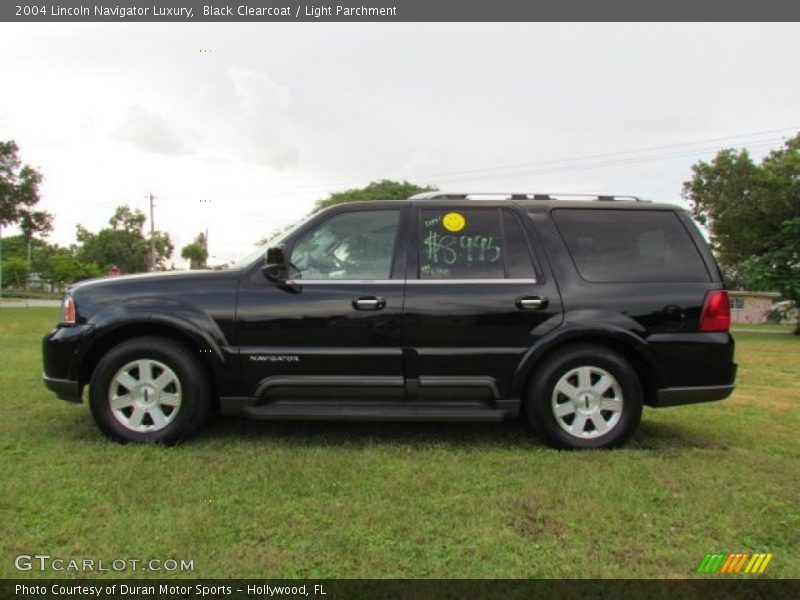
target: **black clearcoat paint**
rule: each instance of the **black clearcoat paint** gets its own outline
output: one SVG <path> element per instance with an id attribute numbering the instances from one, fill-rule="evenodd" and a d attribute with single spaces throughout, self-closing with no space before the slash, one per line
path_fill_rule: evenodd
<path id="1" fill-rule="evenodd" d="M 283 241 L 289 250 L 294 240 L 334 214 L 354 210 L 400 208 L 402 212 L 391 280 L 378 282 L 274 283 L 262 275 L 263 260 L 238 270 L 181 272 L 99 279 L 78 284 L 70 290 L 77 308 L 77 323 L 56 328 L 44 338 L 44 370 L 49 386 L 63 397 L 87 384 L 99 356 L 115 343 L 136 335 L 159 333 L 179 339 L 208 366 L 224 412 L 275 400 L 311 398 L 330 402 L 384 400 L 414 403 L 458 403 L 465 400 L 480 401 L 515 415 L 529 376 L 535 376 L 537 361 L 564 344 L 577 341 L 603 342 L 629 358 L 644 379 L 647 403 L 658 404 L 659 391 L 670 390 L 670 403 L 680 403 L 681 388 L 732 386 L 734 380 L 733 341 L 729 333 L 698 333 L 698 322 L 706 292 L 724 288 L 719 272 L 705 243 L 682 210 L 659 204 L 546 201 L 467 201 L 469 207 L 504 206 L 522 217 L 536 274 L 535 281 L 503 282 L 435 283 L 418 281 L 416 225 L 420 208 L 465 206 L 452 200 L 353 203 L 335 207 L 317 214 Z M 550 215 L 551 209 L 571 206 L 601 210 L 608 204 L 619 210 L 674 210 L 686 225 L 708 271 L 709 281 L 701 283 L 591 283 L 581 278 Z M 356 310 L 354 300 L 378 297 L 382 303 L 380 310 Z M 520 310 L 519 298 L 542 299 L 541 309 Z M 689 401 L 701 401 L 703 394 L 694 390 Z"/>

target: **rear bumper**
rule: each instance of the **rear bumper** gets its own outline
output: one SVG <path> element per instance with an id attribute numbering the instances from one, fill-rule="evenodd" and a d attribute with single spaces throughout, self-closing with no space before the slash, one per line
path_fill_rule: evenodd
<path id="1" fill-rule="evenodd" d="M 734 384 L 729 385 L 715 386 L 681 387 L 666 388 L 658 390 L 657 397 L 651 406 L 660 407 L 675 406 L 721 400 L 730 396 L 734 389 Z"/>
<path id="2" fill-rule="evenodd" d="M 66 379 L 53 378 L 43 374 L 42 378 L 45 385 L 48 389 L 54 392 L 58 398 L 66 401 L 78 403 L 82 402 L 81 393 L 82 389 L 79 382 Z"/>
<path id="3" fill-rule="evenodd" d="M 657 383 L 657 393 L 650 395 L 648 404 L 655 407 L 675 406 L 721 400 L 730 396 L 733 391 L 738 367 L 734 361 L 735 342 L 729 333 L 718 332 L 700 333 L 688 333 L 662 334 L 650 336 L 648 340 L 655 356 L 662 369 L 663 376 Z"/>

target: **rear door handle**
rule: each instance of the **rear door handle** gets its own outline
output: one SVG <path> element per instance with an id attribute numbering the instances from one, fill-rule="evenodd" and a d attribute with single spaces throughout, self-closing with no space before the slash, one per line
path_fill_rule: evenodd
<path id="1" fill-rule="evenodd" d="M 384 308 L 386 304 L 385 297 L 369 296 L 353 299 L 352 304 L 353 308 L 357 310 L 380 310 Z"/>
<path id="2" fill-rule="evenodd" d="M 527 297 L 520 297 L 514 302 L 518 309 L 523 310 L 534 310 L 546 308 L 548 301 L 546 297 L 531 296 Z"/>

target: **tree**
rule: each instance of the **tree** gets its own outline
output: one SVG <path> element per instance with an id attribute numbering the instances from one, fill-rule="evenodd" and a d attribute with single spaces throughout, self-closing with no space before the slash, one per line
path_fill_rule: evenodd
<path id="1" fill-rule="evenodd" d="M 45 235 L 51 232 L 53 228 L 52 223 L 53 217 L 50 213 L 43 211 L 29 211 L 25 210 L 20 215 L 19 222 L 19 226 L 26 238 L 30 240 L 38 234 Z"/>
<path id="2" fill-rule="evenodd" d="M 29 275 L 33 271 L 32 266 L 32 248 L 35 234 L 46 234 L 52 231 L 52 215 L 43 211 L 32 211 L 26 210 L 20 215 L 19 224 L 27 241 L 27 262 Z M 26 290 L 27 288 L 27 280 L 26 282 Z"/>
<path id="3" fill-rule="evenodd" d="M 74 253 L 64 249 L 60 249 L 48 257 L 46 267 L 44 270 L 45 277 L 60 287 L 65 284 L 90 278 L 104 275 L 105 271 L 95 264 L 82 262 L 76 257 Z"/>
<path id="4" fill-rule="evenodd" d="M 118 207 L 108 222 L 114 230 L 121 230 L 135 232 L 142 232 L 146 219 L 143 212 L 137 209 L 132 210 L 130 207 L 124 205 Z"/>
<path id="5" fill-rule="evenodd" d="M 376 200 L 402 200 L 419 193 L 431 191 L 437 191 L 435 187 L 426 186 L 422 187 L 406 181 L 400 182 L 385 179 L 379 181 L 371 182 L 367 186 L 330 194 L 327 198 L 316 202 L 315 211 L 335 205 L 348 202 Z"/>
<path id="6" fill-rule="evenodd" d="M 765 288 L 777 290 L 800 307 L 800 134 L 786 141 L 783 147 L 771 152 L 757 165 L 745 150 L 724 149 L 709 163 L 701 161 L 692 167 L 692 179 L 684 183 L 683 194 L 692 204 L 693 215 L 710 229 L 712 245 L 724 270 L 735 272 L 746 281 Z M 800 334 L 800 315 L 795 332 Z"/>
<path id="7" fill-rule="evenodd" d="M 3 238 L 3 259 L 18 258 L 27 261 L 29 247 L 31 251 L 31 266 L 30 270 L 33 272 L 40 272 L 44 269 L 48 256 L 53 252 L 56 247 L 43 240 L 35 238 L 29 240 L 23 235 L 16 235 Z"/>
<path id="8" fill-rule="evenodd" d="M 13 283 L 18 286 L 23 286 L 28 272 L 36 272 L 41 273 L 43 278 L 52 282 L 61 287 L 65 284 L 104 274 L 103 270 L 96 265 L 82 262 L 77 258 L 78 248 L 74 246 L 66 247 L 50 244 L 43 240 L 34 238 L 29 242 L 24 235 L 9 236 L 3 240 L 3 256 L 5 273 L 4 284 Z M 28 269 L 28 248 L 31 248 L 31 265 Z M 25 264 L 24 276 L 19 265 Z"/>
<path id="9" fill-rule="evenodd" d="M 26 284 L 29 272 L 27 262 L 24 258 L 13 256 L 3 259 L 2 267 L 2 271 L 4 275 L 3 285 L 6 287 L 13 284 L 18 289 L 22 289 Z"/>
<path id="10" fill-rule="evenodd" d="M 28 165 L 22 165 L 18 147 L 14 141 L 0 142 L 0 227 L 17 223 L 39 200 L 39 185 L 42 180 L 42 175 L 36 170 Z"/>
<path id="11" fill-rule="evenodd" d="M 121 206 L 116 209 L 108 223 L 112 226 L 94 233 L 79 225 L 77 227 L 77 237 L 79 244 L 78 257 L 83 263 L 95 264 L 106 270 L 112 266 L 117 266 L 124 273 L 134 273 L 147 271 L 147 259 L 149 252 L 149 239 L 142 233 L 146 217 L 139 209 L 131 209 L 126 206 Z M 162 263 L 172 255 L 174 247 L 167 233 L 156 231 L 154 238 L 156 253 L 156 266 L 163 267 Z"/>
<path id="12" fill-rule="evenodd" d="M 0 143 L 0 244 L 2 244 L 2 227 L 20 223 L 26 235 L 30 241 L 35 233 L 48 233 L 52 228 L 52 216 L 48 213 L 41 211 L 32 211 L 33 207 L 39 202 L 39 186 L 42 180 L 42 174 L 28 165 L 23 165 L 19 155 L 19 149 L 14 140 Z M 0 289 L 2 289 L 2 257 L 0 253 Z"/>
<path id="13" fill-rule="evenodd" d="M 205 235 L 201 232 L 195 239 L 193 242 L 183 247 L 181 253 L 181 257 L 190 261 L 190 269 L 204 269 L 207 267 L 206 263 L 208 255 L 207 245 Z"/>

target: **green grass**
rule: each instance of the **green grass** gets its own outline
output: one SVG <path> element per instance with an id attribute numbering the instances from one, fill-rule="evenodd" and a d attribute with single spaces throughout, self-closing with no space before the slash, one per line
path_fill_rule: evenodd
<path id="1" fill-rule="evenodd" d="M 757 324 L 735 323 L 730 327 L 734 333 L 738 330 L 767 331 L 779 331 L 792 332 L 795 328 L 794 324 Z"/>
<path id="2" fill-rule="evenodd" d="M 775 555 L 764 576 L 799 577 L 800 421 L 800 338 L 773 334 L 736 334 L 740 384 L 732 398 L 722 403 L 646 411 L 639 432 L 626 449 L 610 452 L 555 452 L 528 438 L 519 422 L 491 425 L 268 423 L 225 418 L 207 427 L 200 436 L 179 447 L 122 446 L 106 441 L 94 427 L 87 407 L 59 401 L 40 384 L 40 339 L 56 319 L 56 309 L 0 308 L 0 443 L 4 489 L 0 499 L 0 577 L 46 576 L 54 573 L 17 572 L 12 565 L 15 555 L 41 553 L 64 557 L 193 559 L 197 577 L 476 577 L 690 577 L 706 552 L 769 551 Z"/>

